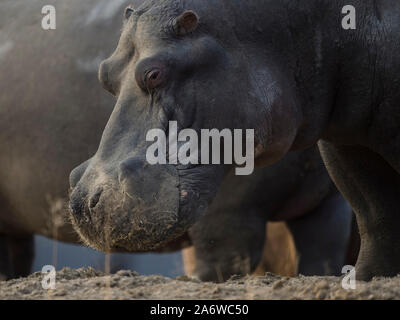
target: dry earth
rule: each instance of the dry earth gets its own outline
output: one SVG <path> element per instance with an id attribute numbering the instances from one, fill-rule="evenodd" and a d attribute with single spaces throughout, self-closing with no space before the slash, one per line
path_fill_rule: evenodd
<path id="1" fill-rule="evenodd" d="M 0 299 L 162 299 L 298 299 L 400 299 L 400 276 L 391 279 L 385 278 L 378 278 L 368 283 L 362 282 L 357 282 L 357 289 L 347 291 L 341 288 L 341 278 L 331 277 L 301 277 L 290 278 L 277 276 L 270 273 L 263 276 L 232 279 L 223 284 L 205 283 L 183 276 L 173 279 L 167 278 L 157 275 L 143 276 L 131 271 L 121 271 L 113 275 L 107 275 L 92 269 L 65 269 L 57 272 L 56 290 L 43 290 L 41 284 L 43 277 L 42 273 L 35 273 L 28 277 L 0 283 Z"/>

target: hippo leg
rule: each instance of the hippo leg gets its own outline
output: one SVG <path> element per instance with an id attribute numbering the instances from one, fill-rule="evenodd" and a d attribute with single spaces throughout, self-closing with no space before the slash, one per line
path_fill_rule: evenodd
<path id="1" fill-rule="evenodd" d="M 396 276 L 400 271 L 400 215 L 398 205 L 400 190 L 400 175 L 383 157 L 367 148 L 350 146 L 338 146 L 322 140 L 319 144 L 321 152 L 329 172 L 337 186 L 352 206 L 356 214 L 361 240 L 360 252 L 356 266 L 356 275 L 358 280 L 369 280 L 375 276 Z"/>
<path id="2" fill-rule="evenodd" d="M 31 272 L 32 264 L 34 257 L 34 241 L 32 235 L 24 236 L 20 236 L 0 235 L 0 277 L 4 279 L 9 279 L 23 277 L 28 276 Z"/>
<path id="3" fill-rule="evenodd" d="M 7 236 L 0 234 L 0 281 L 6 280 L 12 278 L 12 268 L 11 264 L 9 251 L 8 246 Z"/>
<path id="4" fill-rule="evenodd" d="M 356 264 L 360 249 L 361 242 L 355 214 L 353 213 L 351 230 L 351 234 L 350 236 L 348 249 L 346 255 L 345 264 L 355 266 Z"/>
<path id="5" fill-rule="evenodd" d="M 299 260 L 298 270 L 299 274 L 310 276 L 315 275 L 340 275 L 344 263 L 351 229 L 352 215 L 352 211 L 339 193 L 330 193 L 315 210 L 301 217 L 287 222 L 289 228 L 292 233 L 298 254 Z"/>
<path id="6" fill-rule="evenodd" d="M 266 233 L 266 224 L 265 219 L 251 211 L 244 215 L 242 210 L 238 213 L 221 211 L 205 216 L 191 229 L 190 234 L 194 248 L 195 265 L 193 275 L 204 281 L 222 282 L 227 280 L 234 275 L 244 275 L 253 273 L 259 264 L 262 256 Z"/>
<path id="7" fill-rule="evenodd" d="M 10 250 L 14 276 L 15 278 L 24 277 L 28 276 L 31 272 L 34 258 L 34 239 L 33 235 L 28 235 L 26 236 L 17 236 L 9 238 L 9 250 Z"/>

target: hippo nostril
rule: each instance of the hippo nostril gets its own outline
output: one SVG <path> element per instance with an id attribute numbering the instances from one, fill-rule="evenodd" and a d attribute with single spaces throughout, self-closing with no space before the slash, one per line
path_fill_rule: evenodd
<path id="1" fill-rule="evenodd" d="M 81 199 L 85 199 L 86 195 L 79 187 L 76 187 L 72 192 L 70 196 L 70 200 L 69 207 L 74 216 L 78 216 L 82 216 L 82 215 L 84 211 L 84 201 Z"/>
<path id="2" fill-rule="evenodd" d="M 80 216 L 82 212 L 82 208 L 81 204 L 77 201 L 70 201 L 70 203 L 69 207 L 73 214 L 77 216 Z"/>
<path id="3" fill-rule="evenodd" d="M 95 208 L 99 201 L 102 193 L 103 189 L 101 189 L 97 191 L 91 198 L 89 202 L 89 208 L 91 209 Z"/>

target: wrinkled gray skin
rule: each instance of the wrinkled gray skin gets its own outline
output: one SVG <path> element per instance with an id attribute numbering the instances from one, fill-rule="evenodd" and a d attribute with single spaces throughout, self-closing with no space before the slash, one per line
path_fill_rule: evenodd
<path id="1" fill-rule="evenodd" d="M 10 278 L 29 274 L 33 257 L 33 234 L 39 234 L 66 242 L 81 242 L 66 217 L 65 201 L 68 196 L 68 175 L 74 167 L 94 154 L 114 103 L 113 98 L 102 89 L 97 80 L 98 64 L 115 48 L 121 25 L 121 14 L 128 1 L 88 0 L 53 1 L 31 0 L 28 7 L 25 1 L 12 0 L 0 2 L 0 86 L 2 90 L 0 96 L 0 167 L 0 273 Z M 335 200 L 335 208 L 339 213 L 335 219 L 336 225 L 329 225 L 330 211 L 322 208 L 326 199 L 335 197 L 329 193 L 326 173 L 321 173 L 320 159 L 302 160 L 306 156 L 311 157 L 316 151 L 308 150 L 302 153 L 290 155 L 280 164 L 270 169 L 258 170 L 255 175 L 238 182 L 237 178 L 231 177 L 223 184 L 221 192 L 210 210 L 217 214 L 205 216 L 191 235 L 198 251 L 198 261 L 197 274 L 202 278 L 215 279 L 215 265 L 221 265 L 224 275 L 246 272 L 259 261 L 261 238 L 265 236 L 264 224 L 267 219 L 273 219 L 282 203 L 294 199 L 301 202 L 295 214 L 302 216 L 314 211 L 318 212 L 315 218 L 305 219 L 305 224 L 314 225 L 315 230 L 339 230 L 335 238 L 325 237 L 326 241 L 336 240 L 330 252 L 318 253 L 318 260 L 301 258 L 300 269 L 303 273 L 337 272 L 337 266 L 341 260 L 342 245 L 346 240 L 346 228 L 337 228 L 338 224 L 347 225 L 346 210 L 340 212 L 344 200 Z M 57 10 L 57 31 L 45 31 L 40 28 L 42 6 L 54 3 Z M 235 247 L 230 256 L 237 253 L 240 260 L 236 259 L 233 268 L 223 260 L 232 258 L 221 253 L 222 246 Z M 202 240 L 196 233 L 207 224 L 208 218 L 211 225 L 206 239 Z M 242 215 L 250 214 L 254 217 L 245 222 L 241 231 L 236 230 Z M 210 239 L 219 245 L 205 254 L 201 252 Z M 186 244 L 178 240 L 170 248 L 179 249 Z M 310 184 L 301 185 L 303 174 L 309 177 Z M 328 268 L 320 269 L 327 259 L 332 259 Z M 309 227 L 299 227 L 298 239 L 302 238 L 303 229 Z M 226 242 L 225 231 L 233 241 Z M 243 211 L 233 207 L 242 203 Z M 232 227 L 226 222 L 232 219 Z M 253 220 L 260 224 L 252 225 Z"/>
<path id="2" fill-rule="evenodd" d="M 244 275 L 254 272 L 260 261 L 263 251 L 266 235 L 265 223 L 269 221 L 285 221 L 293 237 L 299 258 L 298 273 L 305 275 L 339 275 L 344 265 L 350 262 L 344 260 L 348 247 L 352 214 L 351 209 L 333 185 L 323 164 L 316 147 L 307 150 L 290 153 L 281 161 L 267 168 L 259 169 L 250 177 L 238 177 L 232 172 L 223 181 L 216 197 L 205 214 L 190 230 L 189 235 L 194 246 L 196 259 L 194 275 L 204 281 L 221 281 L 229 279 L 233 275 Z"/>
<path id="3" fill-rule="evenodd" d="M 351 3 L 357 8 L 357 30 L 345 30 L 341 27 L 342 7 L 348 4 L 346 0 L 251 0 L 247 1 L 235 0 L 159 0 L 148 1 L 134 12 L 127 10 L 121 40 L 115 53 L 103 63 L 99 74 L 104 87 L 116 96 L 117 102 L 105 130 L 98 150 L 92 160 L 72 173 L 70 185 L 74 188 L 71 197 L 72 220 L 81 237 L 93 247 L 103 250 L 147 250 L 159 247 L 183 234 L 200 216 L 215 195 L 226 168 L 222 166 L 201 166 L 186 168 L 172 166 L 147 166 L 144 158 L 146 147 L 144 135 L 150 128 L 165 128 L 168 120 L 177 120 L 181 128 L 254 128 L 256 133 L 257 161 L 260 166 L 272 164 L 288 152 L 308 147 L 320 140 L 319 145 L 330 174 L 356 213 L 361 236 L 361 248 L 357 266 L 357 278 L 366 280 L 376 276 L 393 276 L 400 272 L 400 217 L 397 202 L 400 191 L 400 114 L 398 110 L 400 95 L 398 88 L 400 73 L 399 41 L 400 29 L 399 19 L 400 3 L 396 0 L 356 0 Z"/>

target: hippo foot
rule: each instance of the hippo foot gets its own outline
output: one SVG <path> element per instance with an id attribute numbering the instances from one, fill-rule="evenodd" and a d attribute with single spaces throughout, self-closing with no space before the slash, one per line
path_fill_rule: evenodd
<path id="1" fill-rule="evenodd" d="M 373 263 L 357 263 L 356 266 L 356 279 L 360 281 L 371 281 L 373 278 L 378 277 L 394 277 L 400 274 L 400 269 L 394 268 L 392 266 L 380 265 L 375 262 L 371 262 Z"/>
<path id="2" fill-rule="evenodd" d="M 356 267 L 356 276 L 357 280 L 365 281 L 369 281 L 376 277 L 394 277 L 400 274 L 400 243 L 396 244 L 392 244 L 396 241 L 387 241 L 383 242 L 373 241 L 375 242 L 365 240 L 362 245 Z"/>

